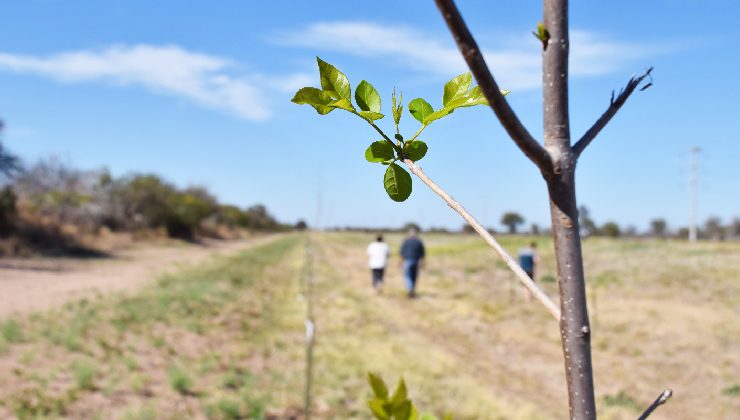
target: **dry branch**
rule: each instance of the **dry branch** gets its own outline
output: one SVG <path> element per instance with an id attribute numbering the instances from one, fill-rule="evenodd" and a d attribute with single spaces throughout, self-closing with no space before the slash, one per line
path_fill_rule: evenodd
<path id="1" fill-rule="evenodd" d="M 583 151 L 599 133 L 609 122 L 627 100 L 641 82 L 647 77 L 649 77 L 653 67 L 650 67 L 645 73 L 638 77 L 631 77 L 626 86 L 620 92 L 615 100 L 613 91 L 612 94 L 609 107 L 602 115 L 584 135 L 574 145 L 572 149 L 577 159 Z M 643 90 L 652 85 L 652 83 L 648 83 L 640 90 Z"/>
<path id="2" fill-rule="evenodd" d="M 449 28 L 461 52 L 480 88 L 500 122 L 512 139 L 528 158 L 536 164 L 543 173 L 550 173 L 552 169 L 551 157 L 547 151 L 529 132 L 524 126 L 503 95 L 488 67 L 482 53 L 453 1 L 449 0 L 435 0 L 437 5 Z"/>
<path id="3" fill-rule="evenodd" d="M 415 175 L 447 203 L 452 209 L 463 217 L 474 229 L 494 250 L 514 273 L 518 279 L 553 316 L 556 320 L 560 320 L 560 309 L 549 297 L 523 270 L 514 259 L 478 221 L 458 202 L 448 194 L 438 185 L 427 176 L 419 165 L 406 158 L 404 162 L 411 172 Z"/>

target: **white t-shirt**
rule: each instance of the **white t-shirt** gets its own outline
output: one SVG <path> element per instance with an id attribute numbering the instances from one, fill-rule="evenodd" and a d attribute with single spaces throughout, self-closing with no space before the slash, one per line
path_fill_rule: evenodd
<path id="1" fill-rule="evenodd" d="M 386 267 L 388 259 L 390 253 L 389 248 L 387 244 L 383 242 L 379 242 L 375 241 L 368 245 L 367 250 L 367 254 L 369 257 L 369 267 L 372 269 L 381 269 Z"/>

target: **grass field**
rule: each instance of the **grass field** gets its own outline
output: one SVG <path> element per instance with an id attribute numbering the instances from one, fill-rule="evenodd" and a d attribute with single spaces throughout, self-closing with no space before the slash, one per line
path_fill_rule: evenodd
<path id="1" fill-rule="evenodd" d="M 301 272 L 306 262 L 305 237 L 295 234 L 214 262 L 195 270 L 167 276 L 135 294 L 75 302 L 57 310 L 0 321 L 0 417 L 125 419 L 234 418 L 301 418 L 303 400 L 306 300 L 302 298 Z M 453 413 L 457 419 L 547 419 L 568 417 L 557 323 L 535 302 L 527 302 L 505 266 L 475 236 L 425 235 L 429 263 L 420 280 L 420 298 L 407 300 L 396 261 L 388 268 L 386 293 L 378 297 L 371 288 L 364 250 L 371 236 L 362 234 L 312 233 L 314 315 L 317 327 L 314 374 L 314 418 L 370 418 L 364 401 L 371 395 L 365 379 L 367 371 L 380 372 L 389 383 L 404 375 L 416 406 L 435 414 Z M 674 388 L 674 397 L 651 418 L 659 419 L 738 418 L 740 401 L 740 243 L 687 243 L 650 240 L 610 240 L 586 239 L 584 246 L 592 322 L 595 377 L 600 419 L 633 419 L 666 387 Z M 540 238 L 542 266 L 538 276 L 543 288 L 555 298 L 557 288 L 550 240 Z M 528 239 L 511 237 L 502 241 L 513 253 Z M 388 237 L 392 250 L 397 249 L 401 236 Z"/>

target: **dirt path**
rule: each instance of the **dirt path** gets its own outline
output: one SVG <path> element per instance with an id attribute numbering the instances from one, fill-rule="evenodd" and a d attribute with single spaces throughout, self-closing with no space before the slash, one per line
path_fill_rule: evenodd
<path id="1" fill-rule="evenodd" d="M 170 246 L 146 245 L 117 252 L 112 258 L 92 259 L 86 260 L 59 258 L 43 258 L 27 260 L 13 259 L 0 259 L 0 318 L 18 314 L 23 314 L 56 306 L 71 300 L 94 296 L 98 294 L 134 290 L 164 273 L 174 271 L 190 265 L 198 264 L 216 256 L 233 253 L 246 248 L 274 240 L 276 235 L 243 240 L 225 241 L 211 241 L 203 245 L 174 245 Z"/>

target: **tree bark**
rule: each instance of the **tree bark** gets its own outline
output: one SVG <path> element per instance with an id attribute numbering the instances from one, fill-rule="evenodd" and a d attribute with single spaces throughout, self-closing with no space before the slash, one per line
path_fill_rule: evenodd
<path id="1" fill-rule="evenodd" d="M 587 306 L 575 186 L 576 156 L 571 147 L 568 102 L 568 61 L 569 47 L 568 24 L 568 0 L 544 0 L 544 25 L 549 34 L 549 40 L 543 47 L 544 145 L 552 158 L 553 166 L 552 172 L 543 171 L 549 193 L 553 235 L 560 293 L 561 313 L 560 325 L 570 412 L 571 419 L 596 419 L 590 344 L 590 329 Z"/>
<path id="2" fill-rule="evenodd" d="M 579 230 L 577 205 L 573 171 L 569 171 L 547 181 L 550 200 L 552 226 L 560 294 L 560 306 L 561 310 L 560 329 L 568 394 L 570 419 L 596 419 L 590 341 L 590 326 L 587 307 L 580 235 Z"/>

